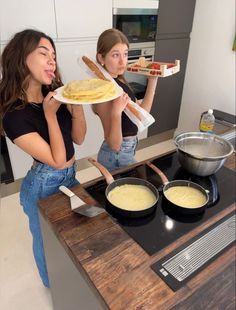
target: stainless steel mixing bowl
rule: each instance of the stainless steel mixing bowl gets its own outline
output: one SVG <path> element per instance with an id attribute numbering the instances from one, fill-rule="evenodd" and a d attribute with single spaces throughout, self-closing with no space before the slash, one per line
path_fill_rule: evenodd
<path id="1" fill-rule="evenodd" d="M 196 132 L 188 132 L 180 134 L 175 137 L 174 141 L 177 147 L 178 159 L 182 167 L 191 173 L 200 176 L 208 176 L 215 173 L 221 168 L 225 161 L 228 156 L 232 154 L 234 150 L 233 146 L 230 142 L 219 136 L 212 134 L 208 133 Z"/>

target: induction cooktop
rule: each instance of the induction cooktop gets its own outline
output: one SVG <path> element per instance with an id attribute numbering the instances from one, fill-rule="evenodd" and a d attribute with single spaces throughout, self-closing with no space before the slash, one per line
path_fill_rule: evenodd
<path id="1" fill-rule="evenodd" d="M 227 168 L 223 167 L 215 174 L 207 177 L 200 177 L 187 173 L 179 164 L 176 151 L 163 157 L 151 161 L 164 172 L 170 181 L 183 179 L 190 180 L 199 184 L 209 191 L 209 200 L 207 207 L 203 213 L 192 215 L 185 215 L 176 213 L 166 204 L 162 194 L 162 184 L 159 176 L 150 168 L 147 165 L 143 164 L 132 169 L 128 168 L 118 174 L 114 175 L 115 179 L 129 176 L 146 179 L 154 185 L 160 192 L 160 197 L 155 210 L 152 214 L 145 217 L 132 219 L 126 218 L 117 218 L 116 220 L 123 229 L 151 256 L 161 250 L 179 238 L 197 227 L 207 220 L 235 202 L 235 172 Z M 105 190 L 107 186 L 105 180 L 100 180 L 85 189 L 106 209 Z"/>

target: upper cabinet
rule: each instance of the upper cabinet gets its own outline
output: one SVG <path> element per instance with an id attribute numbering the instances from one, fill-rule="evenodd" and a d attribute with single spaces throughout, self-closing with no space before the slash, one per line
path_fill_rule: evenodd
<path id="1" fill-rule="evenodd" d="M 157 36 L 171 34 L 186 33 L 190 33 L 192 29 L 193 18 L 194 14 L 195 4 L 196 0 L 159 0 L 159 10 L 158 15 L 157 32 Z"/>
<path id="2" fill-rule="evenodd" d="M 112 1 L 110 0 L 89 1 L 79 0 L 55 0 L 57 27 L 58 39 L 85 38 L 98 37 L 104 30 L 112 27 Z"/>
<path id="3" fill-rule="evenodd" d="M 17 32 L 27 28 L 31 28 L 39 30 L 46 33 L 54 39 L 65 40 L 70 39 L 97 38 L 104 30 L 112 27 L 112 0 L 87 1 L 81 0 L 30 0 L 32 1 L 24 0 L 19 1 L 9 0 L 8 1 L 0 0 L 0 38 L 1 42 L 7 41 Z"/>
<path id="4" fill-rule="evenodd" d="M 17 32 L 27 28 L 31 28 L 36 29 L 42 31 L 46 33 L 53 38 L 57 38 L 56 30 L 56 26 L 54 8 L 54 0 L 29 0 L 23 0 L 19 1 L 9 0 L 5 1 L 1 0 L 0 11 L 0 30 L 1 32 L 0 37 L 1 41 L 7 41 Z"/>

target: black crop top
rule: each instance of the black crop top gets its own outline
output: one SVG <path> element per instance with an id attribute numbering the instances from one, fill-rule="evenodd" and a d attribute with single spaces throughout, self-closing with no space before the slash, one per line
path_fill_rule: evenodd
<path id="1" fill-rule="evenodd" d="M 137 135 L 138 129 L 138 128 L 129 118 L 123 111 L 122 113 L 122 136 L 124 137 L 129 136 L 133 136 Z M 133 92 L 132 91 L 128 86 L 117 78 L 115 78 L 115 80 L 120 87 L 128 94 L 132 101 L 136 102 L 136 99 Z"/>
<path id="2" fill-rule="evenodd" d="M 49 138 L 48 127 L 47 122 L 45 118 L 42 104 L 34 104 L 36 103 L 26 105 L 23 109 L 16 109 L 21 103 L 19 99 L 14 106 L 14 110 L 6 113 L 3 118 L 3 127 L 6 134 L 12 142 L 16 138 L 28 133 L 37 132 L 46 142 L 50 143 Z M 72 118 L 70 113 L 66 107 L 63 103 L 59 108 L 57 112 L 58 123 L 61 130 L 66 150 L 66 157 L 67 161 L 71 159 L 74 154 L 74 148 L 72 139 L 71 135 L 72 123 Z"/>

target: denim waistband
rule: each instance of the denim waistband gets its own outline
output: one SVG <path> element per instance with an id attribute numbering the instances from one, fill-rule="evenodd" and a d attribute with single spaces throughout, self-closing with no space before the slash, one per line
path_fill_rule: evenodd
<path id="1" fill-rule="evenodd" d="M 128 141 L 134 141 L 138 140 L 137 136 L 135 135 L 136 136 L 131 136 L 123 137 L 123 142 Z"/>
<path id="2" fill-rule="evenodd" d="M 31 169 L 42 172 L 47 172 L 52 171 L 50 172 L 56 171 L 54 172 L 59 171 L 63 173 L 64 172 L 69 172 L 71 170 L 77 170 L 77 164 L 75 161 L 71 166 L 66 168 L 60 169 L 55 168 L 43 163 L 39 162 L 38 162 L 34 160 L 32 165 Z"/>
<path id="3" fill-rule="evenodd" d="M 128 137 L 126 138 L 124 137 L 121 144 L 120 149 L 121 150 L 117 152 L 117 151 L 112 150 L 106 141 L 103 141 L 103 142 L 100 149 L 104 151 L 118 154 L 119 153 L 124 151 L 125 149 L 126 153 L 129 149 L 130 150 L 133 152 L 134 148 L 135 150 L 138 143 L 138 139 L 137 136 L 132 137 L 128 138 Z"/>

